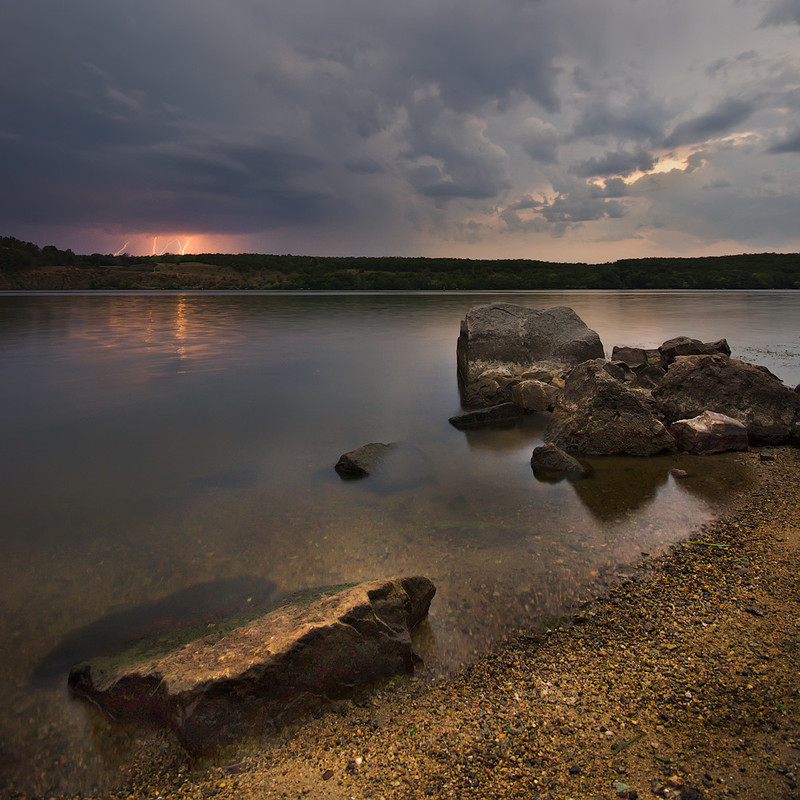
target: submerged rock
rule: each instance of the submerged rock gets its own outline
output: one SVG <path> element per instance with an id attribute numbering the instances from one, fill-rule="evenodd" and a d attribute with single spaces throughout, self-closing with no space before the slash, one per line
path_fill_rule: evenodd
<path id="1" fill-rule="evenodd" d="M 800 419 L 800 395 L 791 390 L 765 368 L 717 354 L 678 357 L 670 366 L 666 375 L 652 393 L 668 422 L 693 418 L 709 410 L 737 419 L 747 426 L 749 442 L 755 445 L 775 445 L 789 442 Z"/>
<path id="2" fill-rule="evenodd" d="M 92 702 L 117 720 L 146 720 L 175 730 L 189 750 L 195 753 L 236 739 L 251 727 L 283 719 L 357 685 L 390 675 L 413 672 L 414 658 L 409 631 L 426 616 L 436 588 L 429 579 L 419 576 L 368 582 L 293 602 L 226 632 L 208 635 L 167 653 L 146 658 L 124 654 L 117 658 L 82 663 L 71 670 L 68 681 L 71 692 Z"/>
<path id="3" fill-rule="evenodd" d="M 396 447 L 396 443 L 369 443 L 345 454 L 341 455 L 334 468 L 341 476 L 356 478 L 365 477 L 373 473 L 384 461 L 389 451 Z"/>
<path id="4" fill-rule="evenodd" d="M 389 444 L 377 443 L 370 443 L 348 453 L 343 454 L 335 466 L 337 473 L 345 480 L 371 478 L 367 483 L 369 489 L 381 494 L 389 494 L 417 487 L 434 479 L 434 467 L 428 455 L 412 444 L 405 442 L 394 442 Z"/>
<path id="5" fill-rule="evenodd" d="M 542 309 L 530 308 L 507 303 L 497 303 L 471 308 L 462 321 L 457 346 L 457 365 L 464 406 L 484 404 L 485 386 L 482 391 L 478 384 L 493 371 L 513 370 L 522 379 L 521 371 L 536 370 L 554 372 L 563 371 L 585 360 L 604 356 L 603 347 L 598 335 L 588 327 L 572 309 L 565 307 Z"/>
<path id="6" fill-rule="evenodd" d="M 556 445 L 568 452 L 590 455 L 632 455 L 647 456 L 675 448 L 675 441 L 662 422 L 647 392 L 631 388 L 618 377 L 623 371 L 616 365 L 600 359 L 595 359 L 579 365 L 570 372 L 558 400 L 545 437 L 547 441 Z"/>
<path id="7" fill-rule="evenodd" d="M 679 420 L 671 424 L 669 429 L 681 450 L 695 454 L 707 454 L 724 452 L 734 450 L 745 450 L 748 446 L 747 427 L 739 421 L 723 414 L 707 411 L 702 414 L 692 419 Z"/>

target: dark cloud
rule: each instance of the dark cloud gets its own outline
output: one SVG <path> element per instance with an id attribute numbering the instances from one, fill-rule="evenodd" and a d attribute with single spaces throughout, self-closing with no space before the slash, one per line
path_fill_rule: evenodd
<path id="1" fill-rule="evenodd" d="M 594 157 L 583 161 L 571 167 L 569 171 L 580 177 L 587 178 L 609 176 L 628 176 L 635 172 L 651 170 L 655 164 L 655 160 L 652 154 L 644 150 L 639 150 L 632 152 L 618 151 L 613 152 L 609 151 L 599 158 Z"/>
<path id="2" fill-rule="evenodd" d="M 764 16 L 763 25 L 777 25 L 791 23 L 800 25 L 800 0 L 775 0 L 771 5 Z"/>
<path id="3" fill-rule="evenodd" d="M 665 147 L 676 147 L 699 142 L 711 137 L 728 133 L 738 125 L 746 120 L 757 110 L 758 106 L 756 102 L 737 99 L 727 99 L 712 109 L 677 125 L 663 143 Z"/>
<path id="4" fill-rule="evenodd" d="M 526 153 L 535 161 L 545 164 L 552 164 L 558 162 L 558 149 L 560 138 L 559 132 L 552 124 L 546 123 L 538 118 L 527 118 L 524 123 L 524 129 L 519 138 L 521 144 Z"/>
<path id="5" fill-rule="evenodd" d="M 799 106 L 800 54 L 781 25 L 800 21 L 800 0 L 769 2 L 765 16 L 754 3 L 723 0 L 653 6 L 628 0 L 496 0 L 408 0 L 402 3 L 308 0 L 169 0 L 105 0 L 8 0 L 3 11 L 3 46 L 0 50 L 0 167 L 3 177 L 0 214 L 9 234 L 36 229 L 43 244 L 49 231 L 90 231 L 250 233 L 282 251 L 335 247 L 352 254 L 398 241 L 412 253 L 425 246 L 445 251 L 452 242 L 490 246 L 493 240 L 529 253 L 529 235 L 554 234 L 567 246 L 572 228 L 584 228 L 569 246 L 636 235 L 656 217 L 646 209 L 657 204 L 663 226 L 686 224 L 681 209 L 668 203 L 683 182 L 697 189 L 727 181 L 724 194 L 744 194 L 777 154 L 798 152 L 797 135 L 786 133 L 786 121 Z M 622 178 L 652 171 L 666 150 L 681 147 L 688 166 L 667 180 L 652 180 L 634 196 Z M 770 186 L 776 198 L 797 196 L 799 170 L 788 164 Z M 712 142 L 748 122 L 751 141 Z M 715 210 L 708 212 L 709 228 L 723 229 Z"/>
<path id="6" fill-rule="evenodd" d="M 768 148 L 767 152 L 771 154 L 794 153 L 800 153 L 800 131 L 796 131 L 796 132 L 775 143 Z"/>
<path id="7" fill-rule="evenodd" d="M 669 118 L 668 112 L 661 100 L 650 97 L 645 90 L 637 89 L 624 95 L 592 96 L 582 111 L 573 128 L 572 138 L 597 137 L 614 136 L 617 140 L 640 142 L 659 140 L 663 137 L 664 126 Z"/>
<path id="8" fill-rule="evenodd" d="M 618 198 L 627 196 L 630 193 L 629 188 L 622 178 L 609 178 L 604 181 L 602 185 L 592 184 L 589 185 L 589 195 L 593 198 Z"/>

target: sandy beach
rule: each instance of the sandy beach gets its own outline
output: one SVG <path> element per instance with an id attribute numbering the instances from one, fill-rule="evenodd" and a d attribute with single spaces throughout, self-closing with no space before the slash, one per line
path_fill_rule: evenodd
<path id="1" fill-rule="evenodd" d="M 241 798 L 638 798 L 654 796 L 692 798 L 799 798 L 797 778 L 800 761 L 800 597 L 796 567 L 800 545 L 800 450 L 780 448 L 741 454 L 758 475 L 753 490 L 734 500 L 721 519 L 699 529 L 695 538 L 641 564 L 633 577 L 577 610 L 563 625 L 542 634 L 513 637 L 450 679 L 432 685 L 422 677 L 402 681 L 357 700 L 340 703 L 318 717 L 298 722 L 209 763 L 191 763 L 165 741 L 142 738 L 136 764 L 124 774 L 112 797 Z"/>

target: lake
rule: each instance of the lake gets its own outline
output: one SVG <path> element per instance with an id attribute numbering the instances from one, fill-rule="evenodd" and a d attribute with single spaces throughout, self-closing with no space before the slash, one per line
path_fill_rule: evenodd
<path id="1" fill-rule="evenodd" d="M 211 625 L 216 615 L 268 603 L 296 589 L 416 572 L 432 578 L 439 589 L 419 639 L 425 674 L 435 678 L 460 667 L 507 633 L 545 624 L 620 570 L 688 535 L 750 479 L 731 457 L 666 456 L 650 459 L 593 459 L 594 475 L 581 482 L 541 483 L 528 465 L 532 449 L 542 441 L 547 415 L 532 415 L 513 428 L 460 432 L 447 421 L 460 408 L 454 359 L 460 320 L 471 306 L 500 300 L 538 307 L 569 305 L 600 335 L 609 356 L 614 344 L 654 347 L 678 334 L 712 341 L 727 336 L 734 357 L 765 365 L 792 387 L 800 381 L 800 292 L 574 292 L 360 294 L 300 293 L 92 293 L 0 294 L 0 412 L 4 421 L 0 471 L 3 490 L 2 561 L 0 568 L 0 638 L 6 645 L 0 673 L 0 791 L 55 794 L 106 785 L 114 765 L 111 731 L 66 694 L 66 674 L 74 662 L 187 619 Z M 429 467 L 412 486 L 341 480 L 332 467 L 343 452 L 375 442 L 407 441 L 423 452 Z M 669 473 L 679 465 L 693 476 L 677 482 Z"/>

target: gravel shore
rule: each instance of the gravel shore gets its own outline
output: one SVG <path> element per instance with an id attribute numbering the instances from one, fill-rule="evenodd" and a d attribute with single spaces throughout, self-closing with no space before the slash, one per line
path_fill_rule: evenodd
<path id="1" fill-rule="evenodd" d="M 541 635 L 514 637 L 450 679 L 432 685 L 422 677 L 388 686 L 356 702 L 341 703 L 317 718 L 287 728 L 212 764 L 192 764 L 152 742 L 113 797 L 238 798 L 560 798 L 800 798 L 800 580 L 797 569 L 800 539 L 800 450 L 780 447 L 773 454 L 743 453 L 759 477 L 753 490 L 734 500 L 723 518 L 700 529 L 694 539 L 642 564 L 633 577 L 586 605 L 562 626 Z"/>

